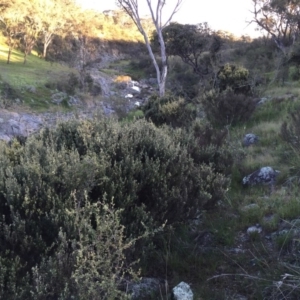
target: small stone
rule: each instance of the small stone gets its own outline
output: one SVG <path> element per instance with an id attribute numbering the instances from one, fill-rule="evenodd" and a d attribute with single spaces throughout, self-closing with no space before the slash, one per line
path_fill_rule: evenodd
<path id="1" fill-rule="evenodd" d="M 137 86 L 132 86 L 131 89 L 133 93 L 140 93 L 141 91 L 141 89 Z"/>
<path id="2" fill-rule="evenodd" d="M 264 97 L 262 98 L 261 98 L 257 104 L 257 105 L 261 105 L 270 100 L 268 99 L 270 98 Z"/>
<path id="3" fill-rule="evenodd" d="M 160 289 L 162 288 L 162 284 L 166 284 L 166 283 L 159 279 L 155 278 L 142 278 L 139 282 L 131 284 L 128 287 L 128 292 L 131 293 L 131 299 L 134 300 L 148 299 L 155 294 L 159 294 Z"/>
<path id="4" fill-rule="evenodd" d="M 277 175 L 280 173 L 279 171 L 275 170 L 271 167 L 267 166 L 268 167 L 262 167 L 262 168 L 243 178 L 243 184 L 246 185 L 250 185 L 265 184 L 274 185 L 276 180 Z"/>
<path id="5" fill-rule="evenodd" d="M 176 286 L 174 287 L 172 291 L 173 291 L 173 299 L 176 300 L 193 300 L 193 293 L 190 287 L 187 283 L 183 282 L 181 282 Z"/>
<path id="6" fill-rule="evenodd" d="M 247 205 L 242 208 L 242 211 L 246 212 L 246 211 L 259 209 L 260 208 L 258 204 L 254 203 Z"/>
<path id="7" fill-rule="evenodd" d="M 262 232 L 262 228 L 259 226 L 252 226 L 247 229 L 247 234 L 250 235 L 256 233 L 260 233 Z"/>
<path id="8" fill-rule="evenodd" d="M 259 138 L 255 134 L 251 133 L 247 134 L 246 134 L 243 139 L 243 146 L 248 147 L 258 142 Z"/>

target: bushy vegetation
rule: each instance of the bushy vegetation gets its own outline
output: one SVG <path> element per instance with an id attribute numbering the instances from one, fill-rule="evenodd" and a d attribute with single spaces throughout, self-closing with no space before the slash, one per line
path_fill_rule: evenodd
<path id="1" fill-rule="evenodd" d="M 98 115 L 96 119 L 59 124 L 55 129 L 45 129 L 27 138 L 17 137 L 8 143 L 0 143 L 0 299 L 130 299 L 130 283 L 141 276 L 162 278 L 170 284 L 160 291 L 159 299 L 170 299 L 169 289 L 181 281 L 190 283 L 196 299 L 299 299 L 299 216 L 300 212 L 299 183 L 300 116 L 299 112 L 299 44 L 297 40 L 271 39 L 267 37 L 251 40 L 248 36 L 237 39 L 224 31 L 213 32 L 206 23 L 195 25 L 170 24 L 164 28 L 168 58 L 168 77 L 165 97 L 156 96 L 155 70 L 139 34 L 129 17 L 120 11 L 102 14 L 78 11 L 77 20 L 71 27 L 74 32 L 57 32 L 53 37 L 44 60 L 37 57 L 37 53 L 42 56 L 44 45 L 42 30 L 37 37 L 31 56 L 28 52 L 27 64 L 23 64 L 24 32 L 10 54 L 10 64 L 6 63 L 9 47 L 8 33 L 2 28 L 1 55 L 0 108 L 9 108 L 20 98 L 22 103 L 51 108 L 46 98 L 59 91 L 76 96 L 85 95 L 91 102 L 102 91 L 89 74 L 89 68 L 115 83 L 111 90 L 103 83 L 106 95 L 95 100 L 107 101 L 120 118 L 120 122 Z M 243 177 L 266 165 L 280 171 L 272 193 L 266 186 L 242 187 Z M 141 80 L 142 92 L 132 96 L 142 104 L 139 108 L 128 112 L 133 103 L 122 94 L 131 79 Z M 250 133 L 258 135 L 257 144 L 242 147 L 244 135 Z M 4 1 L 13 12 L 19 0 Z M 158 39 L 154 34 L 151 46 L 159 49 Z M 143 20 L 148 32 L 154 29 Z M 274 1 L 272 9 L 284 1 Z M 28 13 L 26 9 L 21 11 L 22 17 Z M 67 3 L 58 0 L 48 2 Z M 264 1 L 255 1 L 256 6 Z"/>
<path id="2" fill-rule="evenodd" d="M 230 64 L 225 64 L 225 65 L 221 67 L 217 74 L 216 79 L 214 84 L 215 88 L 222 92 L 229 88 L 232 89 L 235 94 L 250 94 L 251 90 L 251 87 L 249 81 L 249 72 L 246 68 L 240 67 Z"/>
<path id="3" fill-rule="evenodd" d="M 226 125 L 235 125 L 239 123 L 246 122 L 251 116 L 255 110 L 256 106 L 256 103 L 253 97 L 243 94 L 236 94 L 231 88 L 227 88 L 227 89 L 221 92 L 214 90 L 207 92 L 203 97 L 202 103 L 205 111 L 209 120 L 215 124 L 223 126 Z"/>
<path id="4" fill-rule="evenodd" d="M 161 98 L 156 95 L 153 95 L 142 108 L 146 119 L 151 121 L 158 126 L 165 124 L 170 125 L 174 127 L 182 127 L 187 126 L 196 118 L 197 114 L 197 110 L 196 106 L 192 103 L 187 101 L 182 97 L 177 97 L 173 95 L 167 95 Z"/>
<path id="5" fill-rule="evenodd" d="M 195 217 L 205 206 L 211 206 L 224 195 L 229 183 L 228 178 L 223 174 L 217 159 L 212 165 L 208 158 L 197 157 L 191 140 L 180 130 L 175 130 L 166 127 L 158 128 L 146 121 L 139 121 L 122 126 L 111 120 L 90 121 L 60 124 L 56 130 L 45 129 L 40 134 L 31 137 L 23 144 L 16 140 L 9 145 L 1 144 L 1 171 L 0 175 L 1 221 L 1 297 L 7 299 L 45 298 L 68 299 L 72 296 L 76 299 L 116 299 L 120 294 L 119 287 L 125 276 L 131 276 L 132 253 L 136 251 L 141 252 L 135 240 L 147 235 L 146 240 L 150 243 L 151 237 L 159 228 L 184 222 Z"/>

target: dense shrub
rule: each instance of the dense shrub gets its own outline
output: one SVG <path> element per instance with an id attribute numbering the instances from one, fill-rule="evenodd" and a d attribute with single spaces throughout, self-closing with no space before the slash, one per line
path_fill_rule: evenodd
<path id="1" fill-rule="evenodd" d="M 216 79 L 214 85 L 215 88 L 222 92 L 223 91 L 230 88 L 234 93 L 243 94 L 251 94 L 251 87 L 249 83 L 249 72 L 246 68 L 230 64 L 226 64 L 220 68 L 217 74 Z"/>
<path id="2" fill-rule="evenodd" d="M 193 72 L 193 68 L 183 62 L 177 57 L 168 57 L 169 71 L 169 78 L 167 84 L 167 88 L 171 90 L 174 95 L 182 97 L 186 99 L 194 99 L 198 94 L 200 76 Z"/>
<path id="3" fill-rule="evenodd" d="M 214 203 L 223 197 L 229 183 L 228 178 L 215 170 L 223 171 L 217 159 L 203 159 L 196 155 L 196 148 L 191 141 L 196 139 L 180 130 L 175 130 L 169 127 L 156 128 L 152 123 L 142 120 L 122 126 L 112 120 L 90 121 L 61 124 L 54 130 L 45 129 L 38 135 L 29 137 L 22 146 L 16 139 L 11 145 L 0 144 L 0 215 L 2 216 L 0 224 L 0 297 L 4 299 L 97 299 L 116 299 L 120 293 L 118 289 L 123 277 L 130 275 L 129 255 L 132 242 L 125 243 L 125 236 L 136 238 L 154 230 L 163 224 L 170 225 L 185 221 L 196 216 L 202 208 Z M 125 294 L 118 297 L 125 300 Z"/>
<path id="4" fill-rule="evenodd" d="M 225 129 L 218 129 L 214 128 L 211 124 L 202 120 L 197 120 L 192 123 L 190 128 L 184 134 L 187 140 L 189 152 L 192 157 L 194 161 L 200 164 L 206 164 L 211 166 L 216 172 L 227 175 L 230 175 L 231 173 L 234 160 L 234 155 L 237 157 L 238 153 L 233 154 L 232 150 L 228 147 L 227 140 L 228 131 Z"/>
<path id="5" fill-rule="evenodd" d="M 50 81 L 45 83 L 45 87 L 46 87 L 50 89 L 56 89 L 62 92 L 65 92 L 71 95 L 74 95 L 77 89 L 78 91 L 79 87 L 79 78 L 77 75 L 72 72 L 68 74 L 67 78 L 60 78 L 60 80 L 58 81 Z"/>
<path id="6" fill-rule="evenodd" d="M 72 72 L 68 74 L 68 78 L 67 83 L 65 87 L 67 93 L 72 95 L 75 94 L 76 88 L 80 87 L 79 86 L 79 79 L 77 75 Z"/>
<path id="7" fill-rule="evenodd" d="M 225 91 L 219 92 L 215 90 L 211 90 L 204 95 L 202 102 L 205 112 L 208 118 L 212 123 L 223 126 L 226 125 L 234 125 L 238 123 L 245 122 L 250 118 L 254 111 L 256 107 L 256 103 L 253 97 L 242 94 L 236 94 L 233 90 L 228 88 Z"/>
<path id="8" fill-rule="evenodd" d="M 167 95 L 163 97 L 152 96 L 148 101 L 142 108 L 146 119 L 151 121 L 155 124 L 159 126 L 163 124 L 170 125 L 174 127 L 178 127 L 185 126 L 189 124 L 196 118 L 197 112 L 196 107 L 191 103 L 186 101 L 184 98 L 171 95 Z"/>

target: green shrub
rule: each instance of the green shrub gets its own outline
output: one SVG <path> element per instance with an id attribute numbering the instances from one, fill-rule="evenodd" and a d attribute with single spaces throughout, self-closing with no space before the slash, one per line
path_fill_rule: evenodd
<path id="1" fill-rule="evenodd" d="M 76 90 L 79 86 L 79 79 L 77 75 L 72 72 L 73 73 L 69 73 L 67 82 L 65 87 L 65 91 L 69 94 L 74 95 Z"/>
<path id="2" fill-rule="evenodd" d="M 228 89 L 231 89 L 234 93 L 243 94 L 251 94 L 251 87 L 249 83 L 249 72 L 246 68 L 233 65 L 229 64 L 225 64 L 225 65 L 221 67 L 217 74 L 216 80 L 214 86 L 217 89 L 222 92 Z"/>
<path id="3" fill-rule="evenodd" d="M 66 79 L 62 79 L 62 78 L 58 81 L 50 81 L 46 83 L 45 82 L 45 87 L 54 90 L 56 89 L 62 92 L 65 92 L 71 95 L 74 95 L 76 91 L 79 87 L 79 79 L 77 75 L 72 72 L 70 73 L 69 73 L 67 78 Z"/>
<path id="4" fill-rule="evenodd" d="M 159 126 L 163 124 L 170 125 L 174 127 L 180 127 L 189 125 L 196 117 L 197 113 L 196 107 L 191 103 L 187 103 L 184 98 L 180 97 L 176 97 L 171 95 L 167 95 L 161 98 L 157 96 L 152 96 L 148 101 L 142 108 L 143 111 L 147 120 L 151 120 L 155 125 Z"/>
<path id="5" fill-rule="evenodd" d="M 0 275 L 1 299 L 71 299 L 94 299 L 98 297 L 102 299 L 116 299 L 120 293 L 118 288 L 124 275 L 130 275 L 130 263 L 134 261 L 135 253 L 142 253 L 152 244 L 151 235 L 146 241 L 134 243 L 135 239 L 152 232 L 164 224 L 172 225 L 192 219 L 206 206 L 211 206 L 217 201 L 223 198 L 229 184 L 228 178 L 215 170 L 222 168 L 218 160 L 201 159 L 196 153 L 196 146 L 190 147 L 193 139 L 191 135 L 187 138 L 183 130 L 175 130 L 166 126 L 159 128 L 144 120 L 122 125 L 112 120 L 102 120 L 62 123 L 55 130 L 45 129 L 22 144 L 16 140 L 10 145 L 0 144 L 0 213 L 2 217 L 0 227 Z"/>
<path id="6" fill-rule="evenodd" d="M 206 114 L 208 119 L 213 123 L 221 126 L 230 125 L 235 125 L 239 123 L 246 122 L 251 116 L 255 110 L 256 106 L 256 102 L 254 101 L 253 97 L 242 94 L 237 94 L 231 89 L 229 88 L 221 92 L 214 90 L 209 91 L 203 96 L 202 103 Z"/>
<path id="7" fill-rule="evenodd" d="M 182 140 L 184 140 L 188 148 L 189 153 L 196 163 L 201 164 L 205 164 L 210 166 L 217 172 L 226 175 L 230 175 L 232 172 L 232 168 L 234 161 L 234 156 L 237 156 L 237 152 L 233 154 L 232 148 L 231 150 L 227 142 L 227 137 L 228 131 L 224 129 L 222 130 L 213 128 L 211 124 L 202 120 L 196 119 L 191 125 L 188 129 L 182 132 Z"/>

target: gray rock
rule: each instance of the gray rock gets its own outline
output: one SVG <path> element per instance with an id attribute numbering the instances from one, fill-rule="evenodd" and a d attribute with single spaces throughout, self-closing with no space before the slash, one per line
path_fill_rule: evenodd
<path id="1" fill-rule="evenodd" d="M 68 99 L 68 95 L 66 93 L 62 92 L 58 92 L 51 95 L 51 101 L 56 104 L 59 104 L 64 100 Z"/>
<path id="2" fill-rule="evenodd" d="M 256 134 L 250 133 L 248 134 L 246 134 L 243 139 L 243 146 L 247 147 L 254 144 L 258 142 L 259 138 L 258 140 L 258 136 L 254 135 Z"/>
<path id="3" fill-rule="evenodd" d="M 257 104 L 257 105 L 261 105 L 265 103 L 270 100 L 270 99 L 266 97 L 262 97 L 264 98 L 261 98 Z"/>
<path id="4" fill-rule="evenodd" d="M 27 91 L 31 92 L 32 93 L 36 93 L 36 87 L 34 86 L 29 86 L 31 85 L 27 86 L 26 87 Z"/>
<path id="5" fill-rule="evenodd" d="M 187 283 L 183 282 L 181 282 L 176 286 L 174 287 L 172 291 L 173 293 L 173 299 L 176 300 L 193 300 L 193 293 L 190 287 Z"/>
<path id="6" fill-rule="evenodd" d="M 73 96 L 69 96 L 68 104 L 71 106 L 77 105 L 81 104 L 81 101 L 77 98 Z"/>
<path id="7" fill-rule="evenodd" d="M 108 104 L 104 104 L 103 106 L 103 110 L 105 115 L 109 116 L 115 113 L 115 110 Z"/>
<path id="8" fill-rule="evenodd" d="M 10 142 L 9 141 L 11 140 L 11 136 L 10 138 L 9 136 L 4 134 L 0 134 L 0 141 Z"/>
<path id="9" fill-rule="evenodd" d="M 233 249 L 229 249 L 228 252 L 235 254 L 245 253 L 246 251 L 246 250 L 238 248 L 231 248 Z"/>
<path id="10" fill-rule="evenodd" d="M 159 295 L 162 288 L 165 289 L 164 285 L 166 285 L 166 281 L 155 278 L 142 278 L 139 282 L 132 284 L 128 286 L 128 293 L 131 294 L 131 299 L 134 300 L 149 299 L 149 298 L 154 296 L 155 295 Z"/>
<path id="11" fill-rule="evenodd" d="M 243 184 L 246 185 L 251 185 L 251 186 L 259 184 L 265 184 L 273 186 L 275 183 L 277 176 L 279 173 L 279 171 L 275 170 L 271 167 L 267 166 L 268 167 L 262 167 L 262 168 L 243 178 Z"/>
<path id="12" fill-rule="evenodd" d="M 262 228 L 258 225 L 254 225 L 256 226 L 252 226 L 247 229 L 247 234 L 250 235 L 256 233 L 260 233 L 262 232 Z"/>
<path id="13" fill-rule="evenodd" d="M 245 212 L 252 210 L 256 210 L 260 208 L 258 204 L 254 203 L 247 205 L 242 208 L 241 210 Z"/>
<path id="14" fill-rule="evenodd" d="M 293 236 L 294 235 L 294 231 L 290 229 L 285 229 L 281 230 L 271 233 L 271 239 L 273 239 L 273 240 L 281 236 L 289 235 Z"/>
<path id="15" fill-rule="evenodd" d="M 141 89 L 137 86 L 132 86 L 130 89 L 132 94 L 140 94 L 141 93 Z"/>

